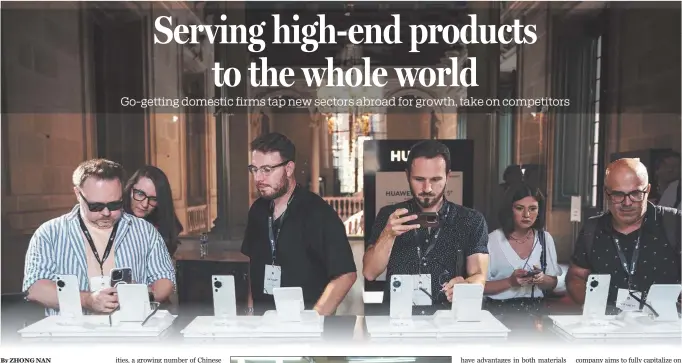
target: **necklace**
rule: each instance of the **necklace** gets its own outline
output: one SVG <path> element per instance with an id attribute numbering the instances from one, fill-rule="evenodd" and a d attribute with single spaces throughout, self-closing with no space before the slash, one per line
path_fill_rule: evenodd
<path id="1" fill-rule="evenodd" d="M 527 242 L 532 234 L 532 230 L 533 229 L 529 230 L 528 231 L 524 236 L 516 238 L 511 234 L 510 233 L 509 239 L 519 244 L 523 244 Z"/>

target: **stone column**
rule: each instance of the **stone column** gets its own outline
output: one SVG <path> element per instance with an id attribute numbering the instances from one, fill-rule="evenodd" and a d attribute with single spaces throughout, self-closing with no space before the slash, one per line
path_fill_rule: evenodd
<path id="1" fill-rule="evenodd" d="M 320 117 L 319 113 L 316 113 L 311 116 L 312 118 L 310 126 L 311 128 L 311 149 L 312 147 L 310 178 L 311 176 L 311 191 L 314 193 L 319 194 L 320 190 L 320 185 L 319 181 L 320 173 L 320 132 L 319 128 L 320 121 Z"/>
<path id="2" fill-rule="evenodd" d="M 217 137 L 218 183 L 218 217 L 215 222 L 215 233 L 224 239 L 239 241 L 243 238 L 249 207 L 249 184 L 250 180 L 247 168 L 249 161 L 249 130 L 248 109 L 244 107 L 235 107 L 228 109 L 222 109 L 216 120 Z M 248 62 L 248 52 L 245 45 L 224 45 L 216 44 L 216 52 L 217 60 L 223 68 L 234 67 L 238 68 L 242 75 L 242 82 L 235 87 L 223 87 L 216 93 L 228 98 L 247 97 L 247 83 L 246 79 Z M 232 24 L 245 24 L 245 2 L 229 2 L 221 9 L 230 18 Z"/>

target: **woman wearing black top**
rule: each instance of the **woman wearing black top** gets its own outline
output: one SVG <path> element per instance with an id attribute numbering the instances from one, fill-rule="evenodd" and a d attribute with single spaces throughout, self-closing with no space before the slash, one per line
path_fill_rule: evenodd
<path id="1" fill-rule="evenodd" d="M 148 165 L 137 170 L 127 183 L 124 190 L 124 205 L 125 211 L 138 217 L 143 218 L 154 225 L 160 233 L 165 241 L 170 255 L 173 256 L 179 243 L 178 238 L 179 234 L 183 231 L 183 227 L 175 213 L 172 194 L 169 182 L 167 177 L 159 168 Z"/>

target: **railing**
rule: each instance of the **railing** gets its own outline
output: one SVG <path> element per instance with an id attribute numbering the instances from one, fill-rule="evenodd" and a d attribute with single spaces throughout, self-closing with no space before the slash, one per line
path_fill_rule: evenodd
<path id="1" fill-rule="evenodd" d="M 187 221 L 186 232 L 189 234 L 200 232 L 207 232 L 209 223 L 208 206 L 206 205 L 201 205 L 187 208 Z"/>
<path id="2" fill-rule="evenodd" d="M 346 231 L 348 237 L 364 237 L 364 211 L 360 211 L 347 219 L 344 224 Z"/>
<path id="3" fill-rule="evenodd" d="M 356 214 L 364 209 L 364 197 L 324 197 L 324 200 L 332 206 L 337 212 L 342 221 L 344 222 L 352 216 Z"/>

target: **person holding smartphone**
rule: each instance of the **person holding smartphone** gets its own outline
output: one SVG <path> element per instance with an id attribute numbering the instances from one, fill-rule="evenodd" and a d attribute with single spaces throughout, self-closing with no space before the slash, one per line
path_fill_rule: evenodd
<path id="1" fill-rule="evenodd" d="M 73 191 L 78 202 L 70 212 L 43 223 L 35 232 L 30 241 L 25 258 L 23 289 L 27 300 L 39 303 L 46 308 L 46 315 L 56 315 L 60 311 L 56 282 L 58 275 L 72 275 L 78 277 L 81 305 L 86 313 L 111 313 L 119 307 L 116 288 L 112 286 L 112 278 L 149 285 L 150 300 L 158 302 L 165 301 L 175 288 L 175 269 L 163 238 L 154 226 L 143 219 L 134 217 L 123 210 L 123 169 L 120 164 L 104 159 L 93 159 L 81 163 L 73 173 Z"/>
<path id="2" fill-rule="evenodd" d="M 452 301 L 454 285 L 469 283 L 485 284 L 488 264 L 488 228 L 482 213 L 446 200 L 445 195 L 448 175 L 450 171 L 450 152 L 447 146 L 435 140 L 423 140 L 414 145 L 408 154 L 406 174 L 413 199 L 383 207 L 378 213 L 370 234 L 369 245 L 363 258 L 363 274 L 367 280 L 374 281 L 385 272 L 387 281 L 394 275 L 409 275 L 413 276 L 415 314 L 427 314 L 434 310 L 447 309 Z M 388 303 L 390 296 L 387 284 L 384 294 L 384 304 Z M 432 221 L 434 214 L 438 220 Z"/>
<path id="3" fill-rule="evenodd" d="M 484 292 L 488 298 L 487 309 L 499 316 L 507 314 L 537 312 L 542 307 L 541 303 L 546 291 L 554 289 L 557 283 L 557 276 L 562 273 L 558 264 L 555 244 L 551 235 L 544 230 L 545 220 L 545 200 L 540 190 L 523 183 L 518 183 L 507 189 L 498 217 L 502 227 L 490 233 L 488 240 L 488 248 L 490 259 L 487 281 Z"/>

